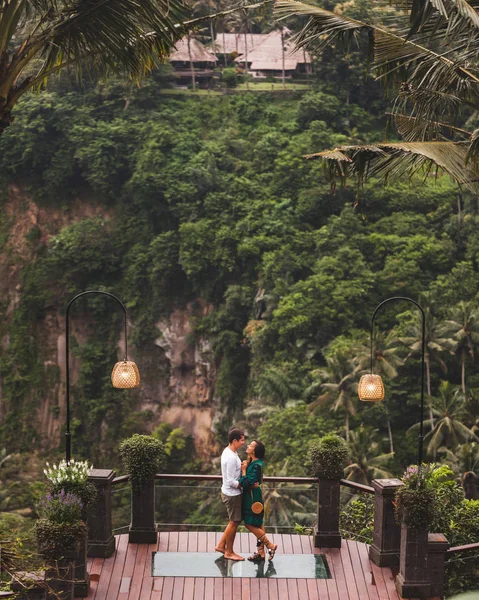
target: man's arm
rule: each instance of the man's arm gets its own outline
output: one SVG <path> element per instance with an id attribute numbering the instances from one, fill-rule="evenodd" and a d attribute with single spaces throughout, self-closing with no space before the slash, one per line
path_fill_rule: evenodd
<path id="1" fill-rule="evenodd" d="M 225 465 L 225 471 L 223 479 L 223 483 L 228 487 L 239 488 L 240 486 L 238 481 L 236 477 L 235 478 L 235 473 L 237 469 L 236 465 L 236 461 L 232 457 L 231 459 L 227 459 Z"/>

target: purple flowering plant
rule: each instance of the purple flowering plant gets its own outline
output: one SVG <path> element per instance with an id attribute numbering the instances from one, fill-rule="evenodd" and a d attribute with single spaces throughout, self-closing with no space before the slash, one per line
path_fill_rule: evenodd
<path id="1" fill-rule="evenodd" d="M 397 521 L 400 522 L 404 521 L 408 526 L 417 529 L 430 526 L 434 519 L 436 510 L 436 491 L 434 483 L 434 472 L 438 465 L 422 463 L 420 466 L 416 465 L 409 466 L 404 473 L 401 479 L 404 485 L 398 488 L 395 497 L 395 512 Z"/>
<path id="2" fill-rule="evenodd" d="M 66 493 L 63 488 L 59 493 L 49 493 L 38 503 L 38 512 L 42 518 L 57 524 L 69 524 L 81 521 L 81 517 L 83 505 L 79 497 L 71 493 Z"/>

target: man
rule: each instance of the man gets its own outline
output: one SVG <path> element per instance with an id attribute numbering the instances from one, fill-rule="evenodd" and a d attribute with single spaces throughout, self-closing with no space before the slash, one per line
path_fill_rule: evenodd
<path id="1" fill-rule="evenodd" d="M 228 435 L 228 440 L 229 444 L 224 450 L 221 457 L 222 481 L 221 496 L 227 510 L 229 522 L 215 550 L 224 553 L 225 558 L 230 560 L 239 561 L 246 560 L 232 550 L 237 529 L 242 519 L 242 489 L 238 481 L 241 475 L 241 462 L 237 452 L 245 443 L 244 433 L 240 429 L 232 428 Z"/>

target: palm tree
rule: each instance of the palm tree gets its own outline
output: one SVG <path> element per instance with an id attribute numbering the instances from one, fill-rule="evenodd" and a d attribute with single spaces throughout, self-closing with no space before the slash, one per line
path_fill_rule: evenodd
<path id="1" fill-rule="evenodd" d="M 194 92 L 196 88 L 195 71 L 194 63 L 193 61 L 191 49 L 191 41 L 192 37 L 190 33 L 188 33 L 187 36 L 187 42 L 188 54 L 190 65 L 191 74 L 192 80 L 192 91 Z"/>
<path id="2" fill-rule="evenodd" d="M 357 429 L 350 432 L 349 446 L 352 463 L 345 468 L 346 479 L 368 485 L 372 479 L 381 478 L 391 478 L 392 474 L 385 468 L 393 457 L 394 453 L 381 453 L 380 443 L 374 440 L 377 431 L 362 426 Z"/>
<path id="3" fill-rule="evenodd" d="M 74 0 L 0 0 L 0 135 L 13 120 L 12 111 L 19 98 L 28 90 L 40 87 L 49 76 L 71 66 L 79 73 L 85 68 L 103 74 L 111 71 L 120 72 L 137 79 L 153 68 L 157 60 L 165 58 L 176 43 L 190 27 L 185 21 L 189 14 L 185 4 L 180 0 L 106 0 L 95 2 L 81 2 Z"/>
<path id="4" fill-rule="evenodd" d="M 307 23 L 294 39 L 298 48 L 306 47 L 315 54 L 337 41 L 349 49 L 350 42 L 362 40 L 368 44 L 372 71 L 395 96 L 390 117 L 403 141 L 361 146 L 345 146 L 309 155 L 310 158 L 321 158 L 329 162 L 331 177 L 344 179 L 354 174 L 360 183 L 370 176 L 389 178 L 406 174 L 410 176 L 420 170 L 428 174 L 432 167 L 444 170 L 454 179 L 476 193 L 479 188 L 479 130 L 472 131 L 456 126 L 463 109 L 474 112 L 479 110 L 479 73 L 476 59 L 479 46 L 479 15 L 477 11 L 477 0 L 415 0 L 391 2 L 396 9 L 393 21 L 386 10 L 372 10 L 363 21 L 315 6 L 292 0 L 276 0 L 276 12 L 280 17 L 308 16 Z M 389 19 L 389 25 L 379 21 Z"/>
<path id="5" fill-rule="evenodd" d="M 326 356 L 327 368 L 322 368 L 315 371 L 312 375 L 321 377 L 322 383 L 318 386 L 325 392 L 309 405 L 310 409 L 325 402 L 332 402 L 332 411 L 336 412 L 339 410 L 344 411 L 345 417 L 345 425 L 346 439 L 349 440 L 349 418 L 356 415 L 357 381 L 357 377 L 356 365 L 349 353 L 343 350 L 338 350 Z"/>
<path id="6" fill-rule="evenodd" d="M 466 395 L 465 371 L 466 361 L 468 357 L 473 361 L 475 351 L 479 342 L 479 323 L 475 306 L 470 302 L 461 301 L 453 310 L 451 315 L 451 319 L 446 321 L 444 329 L 447 334 L 451 336 L 453 343 L 452 349 L 458 356 L 461 362 L 461 373 L 462 393 Z"/>
<path id="7" fill-rule="evenodd" d="M 373 351 L 373 358 L 374 372 L 379 375 L 384 379 L 394 379 L 397 375 L 397 368 L 403 365 L 404 361 L 398 354 L 400 349 L 397 345 L 399 341 L 394 330 L 385 335 L 383 332 L 378 332 L 375 337 Z M 356 370 L 361 374 L 368 372 L 370 368 L 371 351 L 369 343 L 356 345 L 356 356 L 354 360 L 357 364 Z M 394 453 L 394 448 L 391 424 L 387 407 L 384 408 L 386 414 L 390 449 L 390 453 Z"/>
<path id="8" fill-rule="evenodd" d="M 430 403 L 431 395 L 431 365 L 435 363 L 439 365 L 443 372 L 447 372 L 447 367 L 441 355 L 449 350 L 452 344 L 450 339 L 443 337 L 444 331 L 443 326 L 434 315 L 435 305 L 431 294 L 428 292 L 421 295 L 421 303 L 423 307 L 425 315 L 425 355 L 426 377 L 427 393 Z M 410 327 L 410 336 L 400 339 L 401 342 L 408 346 L 410 351 L 406 360 L 421 353 L 422 347 L 422 315 L 415 310 L 413 320 Z M 429 421 L 432 430 L 434 424 L 434 417 L 432 408 L 430 407 L 430 417 Z"/>
<path id="9" fill-rule="evenodd" d="M 425 436 L 425 440 L 430 440 L 426 451 L 431 454 L 443 447 L 452 450 L 454 453 L 459 444 L 463 444 L 472 441 L 479 442 L 479 438 L 475 435 L 473 431 L 464 425 L 461 420 L 463 412 L 464 397 L 459 387 L 455 386 L 448 381 L 442 381 L 439 388 L 439 396 L 432 398 L 432 410 L 437 419 L 431 431 Z M 412 426 L 408 431 L 415 431 L 420 427 L 419 423 Z"/>

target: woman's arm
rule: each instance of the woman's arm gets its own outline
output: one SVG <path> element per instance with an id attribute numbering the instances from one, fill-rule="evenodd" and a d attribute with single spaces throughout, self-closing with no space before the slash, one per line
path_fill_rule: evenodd
<path id="1" fill-rule="evenodd" d="M 261 467 L 253 462 L 247 469 L 246 474 L 239 478 L 239 483 L 244 489 L 248 489 L 253 487 L 257 483 L 261 483 Z"/>

